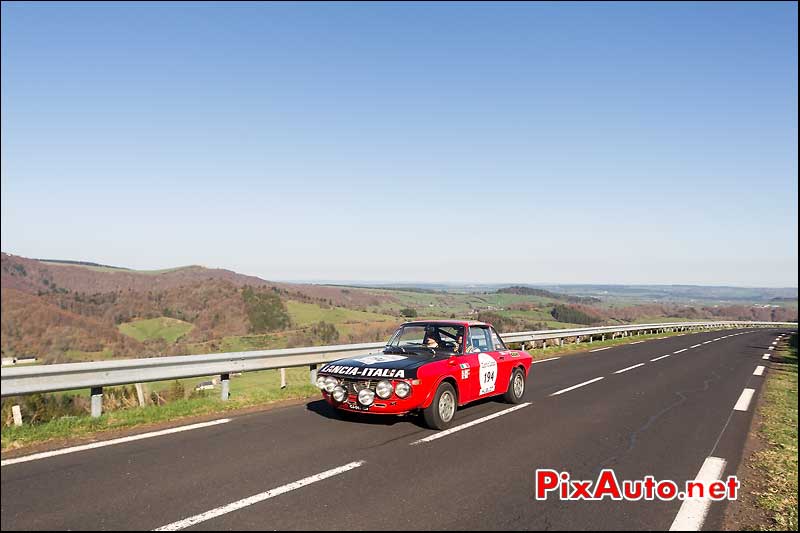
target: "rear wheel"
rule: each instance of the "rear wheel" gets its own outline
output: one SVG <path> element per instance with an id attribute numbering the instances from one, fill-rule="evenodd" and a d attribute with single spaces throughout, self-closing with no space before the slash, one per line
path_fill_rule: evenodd
<path id="1" fill-rule="evenodd" d="M 454 388 L 449 382 L 443 382 L 439 386 L 430 405 L 423 410 L 423 416 L 426 424 L 429 428 L 441 430 L 450 426 L 454 418 L 457 407 L 457 396 Z"/>
<path id="2" fill-rule="evenodd" d="M 525 390 L 526 380 L 524 372 L 519 368 L 515 368 L 512 373 L 508 388 L 504 396 L 504 400 L 508 403 L 517 404 L 521 402 Z"/>

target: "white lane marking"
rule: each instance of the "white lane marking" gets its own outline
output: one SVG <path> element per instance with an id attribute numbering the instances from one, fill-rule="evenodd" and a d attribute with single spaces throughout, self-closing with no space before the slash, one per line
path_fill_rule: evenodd
<path id="1" fill-rule="evenodd" d="M 775 342 L 772 342 L 772 345 L 777 345 L 777 341 L 773 341 Z"/>
<path id="2" fill-rule="evenodd" d="M 696 348 L 701 346 L 701 344 L 697 344 L 690 347 L 691 348 Z"/>
<path id="3" fill-rule="evenodd" d="M 660 337 L 656 338 L 656 340 L 660 340 L 668 338 L 666 337 Z"/>
<path id="4" fill-rule="evenodd" d="M 640 367 L 645 365 L 645 363 L 640 363 L 614 372 L 614 374 L 620 374 L 633 369 Z"/>
<path id="5" fill-rule="evenodd" d="M 706 496 L 705 498 L 687 498 L 682 504 L 670 528 L 670 531 L 700 531 L 707 516 L 712 500 Z M 703 464 L 695 479 L 707 485 L 712 482 L 721 479 L 727 462 L 723 459 L 714 457 L 707 457 Z"/>
<path id="6" fill-rule="evenodd" d="M 630 343 L 628 344 L 632 345 L 639 344 L 639 343 L 643 343 L 645 342 L 643 339 L 642 341 L 638 341 Z"/>
<path id="7" fill-rule="evenodd" d="M 763 373 L 765 369 L 765 367 L 761 365 L 758 365 L 754 371 L 752 375 L 759 376 L 763 375 Z"/>
<path id="8" fill-rule="evenodd" d="M 712 342 L 713 341 L 706 341 L 701 344 L 708 344 Z"/>
<path id="9" fill-rule="evenodd" d="M 158 528 L 154 531 L 174 531 L 181 530 L 220 516 L 252 505 L 325 479 L 335 476 L 362 466 L 365 461 L 355 461 L 339 467 L 269 490 L 211 510 Z"/>
<path id="10" fill-rule="evenodd" d="M 0 466 L 4 467 L 9 465 L 47 458 L 61 455 L 79 452 L 124 443 L 171 434 L 223 424 L 228 422 L 232 419 L 223 419 L 152 432 L 98 442 L 46 452 L 39 453 L 12 459 L 2 460 Z"/>
<path id="11" fill-rule="evenodd" d="M 560 355 L 559 357 L 554 357 L 541 360 L 537 360 L 532 362 L 532 364 L 536 364 L 555 360 L 560 359 Z"/>
<path id="12" fill-rule="evenodd" d="M 768 346 L 768 350 L 774 350 L 774 346 L 770 346 L 769 348 Z"/>
<path id="13" fill-rule="evenodd" d="M 673 352 L 673 354 L 678 354 L 686 351 L 689 349 L 683 349 Z"/>
<path id="14" fill-rule="evenodd" d="M 668 354 L 658 357 L 654 358 L 649 361 L 654 362 L 664 358 L 669 357 L 674 354 Z"/>
<path id="15" fill-rule="evenodd" d="M 718 341 L 722 339 L 722 337 L 718 338 L 713 339 L 713 341 Z"/>
<path id="16" fill-rule="evenodd" d="M 734 410 L 739 411 L 747 411 L 752 399 L 756 389 L 749 388 L 745 388 L 734 406 Z"/>
<path id="17" fill-rule="evenodd" d="M 764 354 L 762 357 L 762 359 L 767 360 L 771 359 L 770 358 L 770 354 Z"/>
<path id="18" fill-rule="evenodd" d="M 610 347 L 599 348 L 599 349 L 590 350 L 590 352 L 595 352 L 605 350 L 612 348 L 612 347 L 608 346 Z"/>
<path id="19" fill-rule="evenodd" d="M 411 445 L 415 445 L 426 442 L 429 442 L 473 426 L 493 419 L 510 413 L 531 405 L 530 401 L 504 410 L 472 421 L 452 428 L 447 430 L 438 432 L 419 440 L 412 442 Z"/>
<path id="20" fill-rule="evenodd" d="M 604 379 L 604 377 L 600 377 L 566 388 L 552 394 L 549 396 L 554 396 L 562 394 L 576 389 L 590 384 L 598 381 Z"/>

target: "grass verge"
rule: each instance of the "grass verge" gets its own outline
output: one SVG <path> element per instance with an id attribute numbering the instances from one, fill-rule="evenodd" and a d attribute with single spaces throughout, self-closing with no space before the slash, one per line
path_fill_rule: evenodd
<path id="1" fill-rule="evenodd" d="M 788 344 L 781 346 L 768 371 L 763 400 L 760 410 L 762 423 L 759 429 L 759 435 L 766 445 L 764 449 L 755 453 L 752 462 L 754 467 L 761 472 L 765 482 L 756 495 L 756 503 L 770 518 L 770 523 L 764 525 L 763 529 L 773 531 L 798 530 L 798 357 L 797 353 L 798 335 L 793 333 Z"/>
<path id="2" fill-rule="evenodd" d="M 230 411 L 287 400 L 319 396 L 319 390 L 310 384 L 307 369 L 287 369 L 287 388 L 281 389 L 278 371 L 253 372 L 231 380 L 231 398 L 227 401 L 221 401 L 219 389 L 204 391 L 197 397 L 175 400 L 162 405 L 153 405 L 115 410 L 107 413 L 98 418 L 92 418 L 88 415 L 64 417 L 37 424 L 25 424 L 20 427 L 10 426 L 2 428 L 2 450 L 7 451 L 56 440 L 80 438 L 90 436 L 101 436 L 105 432 L 217 413 L 223 414 Z"/>

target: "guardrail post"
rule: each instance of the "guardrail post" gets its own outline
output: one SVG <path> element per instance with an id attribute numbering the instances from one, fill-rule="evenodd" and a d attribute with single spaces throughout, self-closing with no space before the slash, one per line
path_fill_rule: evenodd
<path id="1" fill-rule="evenodd" d="M 313 364 L 309 366 L 310 374 L 310 380 L 312 385 L 316 385 L 317 373 L 317 365 Z"/>
<path id="2" fill-rule="evenodd" d="M 102 387 L 91 387 L 91 418 L 99 418 L 102 414 Z"/>
<path id="3" fill-rule="evenodd" d="M 226 402 L 229 398 L 230 388 L 230 374 L 221 374 L 220 378 L 221 390 L 221 399 Z"/>
<path id="4" fill-rule="evenodd" d="M 286 388 L 287 384 L 286 383 L 286 369 L 281 367 L 280 372 L 281 383 L 280 388 L 282 389 Z"/>
<path id="5" fill-rule="evenodd" d="M 136 383 L 135 386 L 138 402 L 140 406 L 140 407 L 144 407 L 146 404 L 146 400 L 143 385 L 142 383 Z"/>

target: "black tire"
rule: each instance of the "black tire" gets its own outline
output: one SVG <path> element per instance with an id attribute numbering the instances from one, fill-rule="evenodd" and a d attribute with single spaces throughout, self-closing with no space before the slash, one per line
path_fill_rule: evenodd
<path id="1" fill-rule="evenodd" d="M 423 415 L 425 423 L 429 428 L 433 429 L 442 430 L 448 428 L 453 422 L 457 408 L 457 395 L 453 386 L 447 382 L 443 382 L 438 387 L 433 400 L 429 406 L 423 410 Z"/>
<path id="2" fill-rule="evenodd" d="M 525 391 L 526 383 L 526 378 L 524 372 L 518 367 L 512 372 L 507 391 L 503 397 L 504 401 L 508 403 L 515 404 L 521 403 Z"/>

